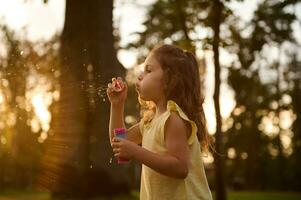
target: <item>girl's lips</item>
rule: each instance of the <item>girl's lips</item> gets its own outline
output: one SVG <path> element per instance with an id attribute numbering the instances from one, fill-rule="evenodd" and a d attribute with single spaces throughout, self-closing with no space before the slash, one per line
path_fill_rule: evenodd
<path id="1" fill-rule="evenodd" d="M 136 82 L 135 87 L 137 92 L 139 92 L 139 86 Z"/>

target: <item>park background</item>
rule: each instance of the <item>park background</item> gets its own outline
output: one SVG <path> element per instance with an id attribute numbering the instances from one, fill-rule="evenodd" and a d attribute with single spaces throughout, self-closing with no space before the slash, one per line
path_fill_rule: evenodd
<path id="1" fill-rule="evenodd" d="M 300 64 L 301 24 L 301 2 L 296 0 L 139 0 L 86 0 L 0 0 L 0 184 L 0 199 L 117 199 L 138 199 L 140 166 L 136 161 L 121 167 L 114 161 L 108 139 L 109 104 L 105 92 L 106 85 L 114 75 L 125 77 L 130 86 L 125 117 L 127 127 L 139 121 L 139 105 L 133 84 L 142 69 L 141 64 L 150 49 L 158 43 L 175 44 L 196 54 L 199 61 L 205 99 L 204 107 L 209 129 L 217 152 L 203 156 L 210 186 L 216 199 L 301 199 L 301 68 Z"/>

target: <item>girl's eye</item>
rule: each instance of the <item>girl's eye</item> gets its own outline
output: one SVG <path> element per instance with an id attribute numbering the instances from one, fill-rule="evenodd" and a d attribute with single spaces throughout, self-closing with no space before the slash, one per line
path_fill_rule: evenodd
<path id="1" fill-rule="evenodd" d="M 147 73 L 150 73 L 152 71 L 148 69 L 143 70 Z"/>

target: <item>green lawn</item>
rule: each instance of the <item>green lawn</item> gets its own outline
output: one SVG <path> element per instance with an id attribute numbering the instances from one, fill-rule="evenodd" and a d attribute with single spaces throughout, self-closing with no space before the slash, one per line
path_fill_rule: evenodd
<path id="1" fill-rule="evenodd" d="M 245 191 L 243 192 L 229 192 L 228 195 L 228 199 L 226 200 L 301 200 L 301 193 L 281 192 L 249 192 Z M 41 192 L 26 192 L 6 191 L 8 192 L 4 192 L 0 193 L 0 200 L 50 200 L 50 194 Z M 138 200 L 139 196 L 138 192 L 134 192 L 131 197 L 118 197 L 111 199 L 114 200 Z M 103 198 L 96 198 L 92 200 L 106 200 Z"/>
<path id="2" fill-rule="evenodd" d="M 229 192 L 228 195 L 228 200 L 301 200 L 301 193 L 297 193 L 281 192 L 249 192 L 243 191 L 245 192 Z"/>

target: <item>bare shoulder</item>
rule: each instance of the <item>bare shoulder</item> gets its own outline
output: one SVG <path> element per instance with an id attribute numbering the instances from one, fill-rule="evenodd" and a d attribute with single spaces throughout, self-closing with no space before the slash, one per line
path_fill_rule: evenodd
<path id="1" fill-rule="evenodd" d="M 176 134 L 178 138 L 179 135 L 185 136 L 187 139 L 190 135 L 191 129 L 189 122 L 188 122 L 181 118 L 177 112 L 171 112 L 170 116 L 169 117 L 166 122 L 165 127 L 165 134 L 166 132 L 165 138 L 167 134 L 171 133 L 175 136 Z"/>

